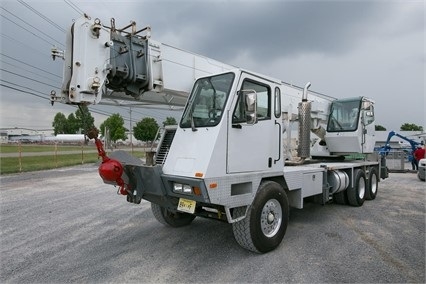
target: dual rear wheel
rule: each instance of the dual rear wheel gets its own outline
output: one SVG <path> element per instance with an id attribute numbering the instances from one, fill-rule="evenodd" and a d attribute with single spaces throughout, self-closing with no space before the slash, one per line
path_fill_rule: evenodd
<path id="1" fill-rule="evenodd" d="M 333 199 L 336 203 L 341 204 L 348 204 L 354 206 L 362 206 L 365 200 L 375 200 L 378 190 L 378 176 L 376 168 L 370 168 L 368 174 L 368 181 L 366 178 L 366 173 L 361 169 L 355 169 L 353 177 L 353 186 L 349 187 L 347 190 L 339 192 L 333 195 Z"/>

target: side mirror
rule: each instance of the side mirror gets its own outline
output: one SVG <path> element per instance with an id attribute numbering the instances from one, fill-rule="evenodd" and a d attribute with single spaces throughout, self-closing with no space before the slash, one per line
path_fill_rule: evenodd
<path id="1" fill-rule="evenodd" d="M 363 111 L 363 117 L 362 115 L 364 125 L 368 125 L 372 123 L 372 121 L 373 123 L 375 119 L 374 116 L 374 112 L 372 111 Z"/>
<path id="2" fill-rule="evenodd" d="M 245 104 L 246 121 L 248 125 L 253 125 L 257 123 L 257 95 L 255 91 L 254 90 L 250 90 L 248 91 L 243 91 L 243 93 Z"/>

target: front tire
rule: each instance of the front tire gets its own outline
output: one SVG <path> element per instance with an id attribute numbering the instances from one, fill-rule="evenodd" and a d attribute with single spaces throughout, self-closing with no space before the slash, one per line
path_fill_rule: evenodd
<path id="1" fill-rule="evenodd" d="M 259 253 L 265 253 L 275 249 L 279 246 L 285 234 L 287 228 L 289 217 L 289 208 L 287 196 L 283 188 L 278 183 L 269 181 L 261 183 L 257 194 L 252 204 L 249 208 L 246 217 L 242 220 L 232 224 L 234 236 L 239 245 L 251 251 Z M 244 208 L 237 208 L 237 214 L 244 214 Z"/>
<path id="2" fill-rule="evenodd" d="M 172 212 L 169 210 L 154 203 L 151 203 L 151 209 L 154 216 L 160 223 L 173 227 L 180 227 L 188 225 L 194 220 L 196 216 L 191 214 L 178 212 Z"/>
<path id="3" fill-rule="evenodd" d="M 353 186 L 349 187 L 347 190 L 347 195 L 349 204 L 353 206 L 358 206 L 356 207 L 362 206 L 365 200 L 366 190 L 366 184 L 365 173 L 363 170 L 359 169 L 355 169 L 354 172 L 354 182 Z"/>

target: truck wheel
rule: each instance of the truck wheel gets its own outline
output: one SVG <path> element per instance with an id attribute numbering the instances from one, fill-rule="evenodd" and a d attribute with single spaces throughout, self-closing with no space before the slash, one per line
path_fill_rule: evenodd
<path id="1" fill-rule="evenodd" d="M 378 189 L 378 177 L 377 170 L 374 168 L 370 168 L 368 182 L 368 184 L 366 192 L 366 200 L 374 200 L 376 197 Z"/>
<path id="2" fill-rule="evenodd" d="M 188 225 L 194 220 L 196 216 L 191 214 L 178 212 L 174 213 L 169 210 L 154 203 L 151 203 L 151 209 L 154 216 L 160 223 L 174 227 L 181 227 L 187 225 Z"/>
<path id="3" fill-rule="evenodd" d="M 365 200 L 366 188 L 366 183 L 365 174 L 363 170 L 359 169 L 355 169 L 354 174 L 354 182 L 353 186 L 348 188 L 347 191 L 348 201 L 350 205 L 355 206 L 362 206 Z"/>
<path id="4" fill-rule="evenodd" d="M 249 207 L 246 218 L 232 224 L 234 236 L 239 245 L 251 251 L 259 253 L 265 253 L 274 249 L 279 246 L 285 234 L 289 218 L 289 208 L 287 196 L 282 187 L 276 182 L 268 181 L 262 183 L 251 206 Z M 244 208 L 237 208 L 238 213 L 244 214 Z"/>

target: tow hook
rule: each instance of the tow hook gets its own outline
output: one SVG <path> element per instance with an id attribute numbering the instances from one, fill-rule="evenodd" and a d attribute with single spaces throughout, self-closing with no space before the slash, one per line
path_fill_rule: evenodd
<path id="1" fill-rule="evenodd" d="M 98 154 L 102 159 L 102 163 L 100 165 L 98 170 L 101 177 L 104 181 L 115 182 L 119 187 L 118 192 L 123 195 L 127 195 L 129 191 L 125 188 L 129 188 L 129 185 L 125 184 L 122 178 L 123 171 L 123 167 L 121 163 L 114 159 L 109 158 L 106 154 L 103 145 L 102 141 L 98 138 L 99 132 L 100 131 L 95 127 L 88 131 L 87 135 L 89 139 L 95 139 L 95 144 L 97 148 Z"/>

